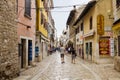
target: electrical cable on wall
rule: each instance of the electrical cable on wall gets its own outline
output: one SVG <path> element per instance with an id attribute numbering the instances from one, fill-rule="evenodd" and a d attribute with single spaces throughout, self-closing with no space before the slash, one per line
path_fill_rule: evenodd
<path id="1" fill-rule="evenodd" d="M 34 9 L 40 9 L 40 10 L 44 9 L 47 10 L 51 10 L 51 8 L 55 8 L 53 9 L 58 8 L 56 9 L 60 8 L 58 9 L 63 8 L 65 8 L 77 6 L 85 7 L 86 4 L 81 4 L 83 5 L 79 4 L 75 4 L 77 5 L 71 5 L 65 6 L 61 6 L 49 7 L 47 9 L 43 8 L 30 8 L 32 9 L 36 10 Z M 71 12 L 69 11 L 64 11 L 60 10 L 62 11 L 50 11 L 53 12 Z M 19 6 L 17 7 L 25 9 L 26 7 Z"/>

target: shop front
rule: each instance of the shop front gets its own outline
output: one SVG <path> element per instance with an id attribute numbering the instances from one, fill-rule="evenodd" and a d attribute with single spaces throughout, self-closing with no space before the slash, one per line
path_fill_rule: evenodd
<path id="1" fill-rule="evenodd" d="M 99 42 L 99 53 L 100 57 L 103 57 L 110 56 L 110 43 L 109 39 L 111 38 L 107 37 L 100 37 Z"/>
<path id="2" fill-rule="evenodd" d="M 114 51 L 115 56 L 114 61 L 114 68 L 118 71 L 120 71 L 120 19 L 118 20 L 115 22 L 114 21 L 112 29 L 114 33 L 113 39 L 114 37 L 114 49 L 115 53 Z"/>

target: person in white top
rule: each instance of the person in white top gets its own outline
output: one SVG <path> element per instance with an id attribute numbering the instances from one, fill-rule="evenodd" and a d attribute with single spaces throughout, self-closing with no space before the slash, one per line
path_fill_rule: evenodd
<path id="1" fill-rule="evenodd" d="M 64 45 L 61 45 L 60 50 L 61 63 L 65 63 L 64 59 L 65 49 L 63 46 Z"/>

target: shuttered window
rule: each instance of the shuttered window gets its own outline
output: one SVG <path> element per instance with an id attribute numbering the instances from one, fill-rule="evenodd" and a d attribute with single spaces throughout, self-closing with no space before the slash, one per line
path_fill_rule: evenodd
<path id="1" fill-rule="evenodd" d="M 83 23 L 81 23 L 81 31 L 83 31 Z"/>
<path id="2" fill-rule="evenodd" d="M 31 17 L 31 0 L 25 0 L 25 16 L 30 17 Z"/>
<path id="3" fill-rule="evenodd" d="M 41 15 L 41 26 L 44 22 L 44 16 L 42 12 Z"/>
<path id="4" fill-rule="evenodd" d="M 16 11 L 18 14 L 18 0 L 16 0 Z"/>
<path id="5" fill-rule="evenodd" d="M 92 42 L 89 43 L 90 52 L 89 52 L 92 57 Z"/>
<path id="6" fill-rule="evenodd" d="M 90 17 L 90 31 L 92 28 L 92 17 Z"/>

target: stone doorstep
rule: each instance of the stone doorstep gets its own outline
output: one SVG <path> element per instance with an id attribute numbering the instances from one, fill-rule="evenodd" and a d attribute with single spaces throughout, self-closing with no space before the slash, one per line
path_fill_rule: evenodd
<path id="1" fill-rule="evenodd" d="M 30 66 L 28 66 L 25 68 L 20 69 L 20 72 L 23 72 L 29 69 L 37 66 L 34 62 L 34 64 Z"/>
<path id="2" fill-rule="evenodd" d="M 93 80 L 91 79 L 81 79 L 84 80 Z"/>
<path id="3" fill-rule="evenodd" d="M 65 79 L 60 79 L 63 80 L 70 80 L 70 78 L 63 78 Z"/>
<path id="4" fill-rule="evenodd" d="M 65 79 L 59 79 L 62 80 L 94 80 L 92 79 L 82 79 L 76 78 L 72 79 L 68 78 L 63 78 Z"/>
<path id="5" fill-rule="evenodd" d="M 110 78 L 107 80 L 120 80 L 120 78 Z"/>
<path id="6" fill-rule="evenodd" d="M 31 76 L 20 76 L 14 79 L 12 80 L 29 80 Z"/>

